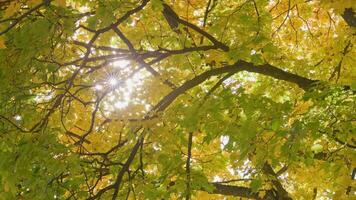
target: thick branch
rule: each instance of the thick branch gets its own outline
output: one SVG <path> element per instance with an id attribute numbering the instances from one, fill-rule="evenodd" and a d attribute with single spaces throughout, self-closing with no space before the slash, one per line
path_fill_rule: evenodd
<path id="1" fill-rule="evenodd" d="M 223 67 L 210 70 L 205 72 L 186 82 L 163 98 L 153 109 L 157 111 L 162 111 L 172 103 L 179 95 L 192 88 L 200 84 L 211 77 L 227 73 L 236 73 L 240 71 L 245 71 L 252 72 L 264 75 L 269 76 L 278 80 L 283 80 L 292 83 L 296 84 L 304 90 L 308 90 L 316 80 L 312 80 L 289 72 L 287 72 L 278 68 L 268 64 L 257 66 L 251 63 L 243 61 L 239 61 L 234 64 Z"/>
<path id="2" fill-rule="evenodd" d="M 240 61 L 243 66 L 244 64 L 244 70 L 247 71 L 269 76 L 276 79 L 285 81 L 296 84 L 301 88 L 304 90 L 307 90 L 314 85 L 312 84 L 318 81 L 312 80 L 280 69 L 269 64 L 265 64 L 260 66 L 255 66 L 254 64 L 242 61 Z"/>
<path id="3" fill-rule="evenodd" d="M 144 138 L 143 134 L 138 140 L 134 146 L 131 150 L 129 156 L 124 164 L 116 177 L 114 184 L 108 186 L 102 189 L 96 194 L 88 199 L 89 200 L 100 199 L 101 196 L 106 192 L 110 190 L 114 189 L 114 192 L 112 198 L 113 200 L 116 199 L 125 173 L 129 170 L 129 168 L 135 157 L 143 141 L 143 136 Z M 137 132 L 141 129 L 138 129 L 134 132 Z"/>
<path id="4" fill-rule="evenodd" d="M 291 200 L 291 199 L 288 194 L 288 193 L 284 188 L 283 186 L 278 179 L 278 175 L 274 172 L 273 168 L 267 163 L 265 163 L 262 169 L 264 173 L 268 174 L 268 175 L 272 176 L 272 182 L 274 186 L 276 189 L 276 191 L 278 199 L 285 200 Z"/>
<path id="5" fill-rule="evenodd" d="M 270 200 L 274 199 L 283 200 L 288 200 L 292 199 L 288 196 L 288 193 L 283 187 L 277 178 L 277 174 L 275 173 L 270 165 L 266 163 L 263 167 L 263 171 L 277 179 L 272 181 L 272 182 L 276 188 L 276 190 L 273 189 L 264 191 L 264 195 L 260 194 L 260 192 L 252 192 L 251 188 L 239 186 L 226 185 L 219 183 L 212 183 L 215 188 L 211 193 L 215 194 L 228 195 L 232 196 L 248 198 L 255 199 L 266 199 Z"/>
<path id="6" fill-rule="evenodd" d="M 243 197 L 245 198 L 260 199 L 258 195 L 258 193 L 254 193 L 251 189 L 247 187 L 235 186 L 225 185 L 217 183 L 213 183 L 213 185 L 215 188 L 212 193 L 215 194 L 227 195 L 234 196 Z"/>
<path id="7" fill-rule="evenodd" d="M 353 10 L 352 8 L 346 8 L 344 11 L 344 13 L 342 15 L 343 18 L 347 24 L 351 27 L 356 27 L 356 14 Z"/>
<path id="8" fill-rule="evenodd" d="M 275 194 L 275 190 L 264 190 L 263 192 L 265 193 L 261 194 L 262 191 L 257 192 L 252 192 L 251 188 L 240 186 L 226 185 L 218 183 L 212 183 L 215 188 L 212 192 L 209 193 L 214 194 L 227 195 L 229 196 L 240 197 L 252 199 L 261 200 L 280 200 Z"/>
<path id="9" fill-rule="evenodd" d="M 114 189 L 115 187 L 114 193 L 112 199 L 115 200 L 117 197 L 120 186 L 124 175 L 128 170 L 136 155 L 139 149 L 139 148 L 143 142 L 143 135 L 142 138 L 139 139 L 133 148 L 129 156 L 124 165 L 120 171 L 116 178 L 116 180 L 114 184 Z"/>

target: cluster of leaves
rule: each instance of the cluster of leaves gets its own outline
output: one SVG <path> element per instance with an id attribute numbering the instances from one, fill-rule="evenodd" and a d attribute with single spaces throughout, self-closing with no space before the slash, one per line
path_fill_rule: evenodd
<path id="1" fill-rule="evenodd" d="M 352 1 L 258 0 L 190 0 L 186 1 L 152 0 L 9 0 L 0 2 L 0 199 L 224 199 L 228 198 L 269 199 L 351 199 L 355 197 L 355 94 L 355 6 Z"/>

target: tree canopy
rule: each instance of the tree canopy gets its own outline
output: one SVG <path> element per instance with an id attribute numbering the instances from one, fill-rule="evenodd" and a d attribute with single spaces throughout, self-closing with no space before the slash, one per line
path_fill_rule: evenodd
<path id="1" fill-rule="evenodd" d="M 111 0 L 1 0 L 0 5 L 0 199 L 81 199 L 187 199 L 356 199 L 355 125 L 356 55 L 356 5 L 354 0 Z"/>

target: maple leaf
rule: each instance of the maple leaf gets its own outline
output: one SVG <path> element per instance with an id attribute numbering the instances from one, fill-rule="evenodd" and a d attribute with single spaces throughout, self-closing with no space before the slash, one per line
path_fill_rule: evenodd
<path id="1" fill-rule="evenodd" d="M 249 0 L 192 0 L 188 2 L 181 0 L 149 0 L 101 1 L 65 0 L 43 1 L 38 0 L 16 1 L 1 2 L 0 17 L 0 199 L 198 199 L 351 199 L 353 194 L 355 135 L 355 59 L 354 1 Z"/>

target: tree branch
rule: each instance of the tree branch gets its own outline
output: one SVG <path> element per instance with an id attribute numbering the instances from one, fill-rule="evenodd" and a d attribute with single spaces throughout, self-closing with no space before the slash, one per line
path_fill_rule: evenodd
<path id="1" fill-rule="evenodd" d="M 21 20 L 25 18 L 29 15 L 37 10 L 43 6 L 47 4 L 46 3 L 44 0 L 43 2 L 37 5 L 30 9 L 26 12 L 17 18 L 13 19 L 11 24 L 4 30 L 0 32 L 0 35 L 2 35 L 8 32 L 9 31 L 18 24 Z"/>
<path id="2" fill-rule="evenodd" d="M 187 177 L 186 184 L 187 189 L 186 194 L 186 200 L 190 200 L 191 198 L 191 190 L 190 183 L 191 179 L 190 172 L 190 165 L 191 155 L 192 145 L 193 133 L 191 132 L 189 132 L 188 137 L 188 145 L 187 152 L 186 169 L 186 179 Z"/>
<path id="3" fill-rule="evenodd" d="M 353 10 L 352 8 L 345 8 L 344 12 L 343 12 L 342 16 L 346 23 L 351 27 L 356 27 L 356 14 Z"/>
<path id="4" fill-rule="evenodd" d="M 267 174 L 268 175 L 272 176 L 272 182 L 276 189 L 278 199 L 291 200 L 291 199 L 288 194 L 288 193 L 284 188 L 280 181 L 278 180 L 278 176 L 274 171 L 272 167 L 267 163 L 265 163 L 262 168 L 263 172 Z"/>
<path id="5" fill-rule="evenodd" d="M 234 196 L 242 197 L 247 198 L 257 199 L 261 199 L 258 194 L 259 193 L 252 192 L 252 190 L 251 189 L 247 187 L 235 186 L 221 184 L 217 183 L 213 183 L 213 185 L 215 188 L 212 193 L 213 194 L 227 195 Z"/>
<path id="6" fill-rule="evenodd" d="M 190 28 L 207 38 L 217 47 L 224 51 L 228 51 L 229 49 L 229 47 L 216 39 L 216 38 L 211 35 L 197 26 L 191 23 L 180 18 L 179 17 L 173 10 L 172 8 L 167 5 L 168 4 L 163 3 L 163 7 L 164 7 L 163 13 L 166 19 L 169 24 L 173 29 L 177 27 L 179 23 Z"/>
<path id="7" fill-rule="evenodd" d="M 172 103 L 178 96 L 182 94 L 186 91 L 200 84 L 211 77 L 227 73 L 236 73 L 240 71 L 245 71 L 252 72 L 268 76 L 274 78 L 278 80 L 283 80 L 292 83 L 296 84 L 305 91 L 312 87 L 313 83 L 317 83 L 317 80 L 313 80 L 285 71 L 273 66 L 268 64 L 257 66 L 251 63 L 243 61 L 238 61 L 234 64 L 210 70 L 205 72 L 186 82 L 182 85 L 167 95 L 163 98 L 161 100 L 154 108 L 157 112 L 162 111 Z"/>

